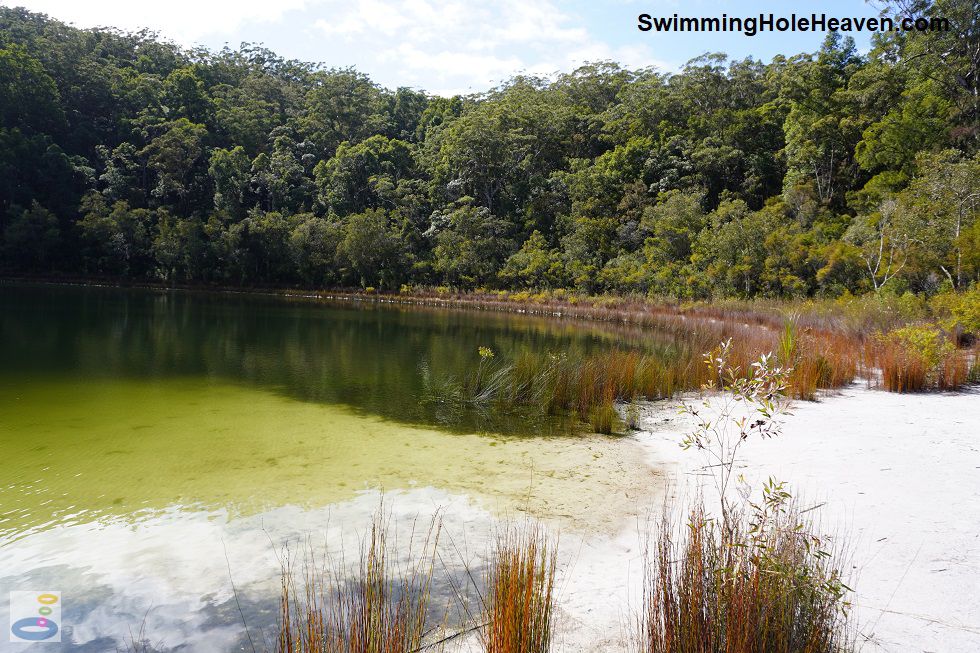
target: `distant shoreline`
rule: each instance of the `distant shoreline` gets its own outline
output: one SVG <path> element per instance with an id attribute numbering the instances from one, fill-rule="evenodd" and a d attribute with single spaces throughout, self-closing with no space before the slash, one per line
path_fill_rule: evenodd
<path id="1" fill-rule="evenodd" d="M 669 300 L 614 294 L 596 296 L 582 295 L 562 290 L 536 292 L 527 290 L 476 291 L 442 290 L 435 288 L 415 288 L 407 292 L 385 291 L 369 291 L 347 288 L 292 288 L 277 286 L 241 286 L 199 283 L 169 283 L 107 277 L 78 277 L 0 275 L 0 284 L 27 284 L 88 287 L 253 295 L 317 301 L 340 301 L 502 312 L 557 318 L 583 319 L 593 321 L 650 326 L 653 318 L 705 317 L 720 320 L 731 319 L 766 328 L 781 328 L 783 320 L 754 311 L 743 311 L 734 317 L 730 308 L 713 308 L 715 302 L 709 301 L 691 305 Z M 782 300 L 789 307 L 795 302 Z"/>

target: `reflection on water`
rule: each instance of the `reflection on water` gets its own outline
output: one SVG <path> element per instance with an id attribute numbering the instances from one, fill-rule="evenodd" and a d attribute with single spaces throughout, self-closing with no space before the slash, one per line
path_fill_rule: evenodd
<path id="1" fill-rule="evenodd" d="M 286 506 L 245 517 L 233 517 L 226 511 L 165 510 L 132 522 L 117 519 L 71 525 L 38 533 L 0 550 L 0 587 L 56 588 L 62 592 L 64 608 L 61 651 L 111 651 L 142 630 L 147 641 L 160 651 L 181 650 L 205 653 L 249 649 L 249 634 L 260 651 L 273 651 L 282 560 L 288 548 L 295 563 L 303 559 L 299 552 L 312 549 L 319 556 L 338 556 L 341 551 L 357 551 L 373 513 L 379 508 L 379 494 L 367 491 L 350 500 L 317 510 Z M 435 506 L 440 506 L 447 532 L 485 542 L 492 517 L 462 496 L 423 489 L 389 494 L 385 499 L 397 540 L 409 542 L 412 528 L 428 521 Z M 478 574 L 484 548 L 460 554 L 450 546 L 446 537 L 440 556 L 450 568 L 439 568 L 433 604 L 443 610 L 450 601 L 451 590 L 445 579 L 448 573 L 459 575 L 464 563 Z M 54 644 L 38 644 L 25 650 L 49 651 L 58 647 Z M 5 600 L 0 602 L 0 621 L 9 624 Z M 394 569 L 406 561 L 394 560 Z"/>
<path id="2" fill-rule="evenodd" d="M 459 376 L 476 367 L 480 345 L 488 347 L 508 358 L 524 350 L 578 353 L 596 350 L 610 345 L 656 347 L 668 355 L 674 343 L 652 342 L 649 336 L 629 342 L 600 325 L 583 325 L 518 315 L 426 310 L 346 303 L 325 304 L 258 296 L 43 286 L 0 286 L 0 370 L 32 379 L 48 377 L 84 382 L 97 378 L 148 379 L 207 379 L 270 389 L 300 400 L 342 405 L 403 422 L 432 425 L 461 432 L 483 431 L 539 434 L 569 431 L 569 425 L 546 420 L 529 422 L 527 417 L 471 412 L 442 416 L 438 406 L 422 402 L 424 373 Z"/>
<path id="3" fill-rule="evenodd" d="M 112 651 L 144 622 L 148 639 L 165 651 L 242 651 L 244 631 L 229 579 L 229 564 L 249 623 L 266 635 L 274 623 L 279 570 L 276 551 L 283 541 L 313 537 L 365 528 L 383 487 L 401 516 L 430 515 L 440 507 L 478 551 L 495 517 L 525 512 L 574 534 L 611 533 L 624 524 L 662 484 L 630 439 L 570 434 L 566 424 L 512 419 L 488 422 L 476 415 L 456 415 L 450 425 L 419 402 L 420 365 L 454 374 L 468 368 L 481 344 L 499 351 L 592 349 L 609 345 L 608 332 L 507 316 L 327 306 L 237 296 L 0 286 L 0 589 L 51 589 L 63 591 L 63 645 L 40 644 L 18 650 Z"/>
<path id="4" fill-rule="evenodd" d="M 153 651 L 216 653 L 253 650 L 249 637 L 258 651 L 274 651 L 281 572 L 285 559 L 300 573 L 311 552 L 316 561 L 356 557 L 380 503 L 380 492 L 366 491 L 321 509 L 286 505 L 247 516 L 234 516 L 226 510 L 185 510 L 177 508 L 143 514 L 130 519 L 108 518 L 40 531 L 0 548 L 0 587 L 62 591 L 62 644 L 18 645 L 18 649 L 39 653 L 54 650 L 70 652 L 123 650 L 134 634 L 150 643 Z M 446 614 L 459 613 L 458 590 L 462 588 L 471 611 L 479 604 L 473 583 L 483 578 L 488 547 L 501 515 L 473 502 L 471 496 L 424 488 L 385 493 L 384 502 L 397 555 L 390 568 L 407 569 L 412 547 L 418 553 L 432 515 L 439 514 L 442 525 L 432 590 L 431 610 L 438 624 Z M 603 574 L 604 560 L 586 561 L 580 558 L 588 548 L 603 549 L 606 536 L 575 531 L 573 522 L 561 522 L 570 530 L 561 530 L 561 570 L 597 564 L 597 574 Z M 633 578 L 604 578 L 606 587 L 623 587 Z M 0 623 L 9 623 L 6 603 L 0 600 Z M 450 627 L 458 622 L 450 615 Z"/>

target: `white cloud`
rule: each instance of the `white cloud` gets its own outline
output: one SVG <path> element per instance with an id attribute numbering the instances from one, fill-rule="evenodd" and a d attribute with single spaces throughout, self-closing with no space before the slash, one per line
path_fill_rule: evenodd
<path id="1" fill-rule="evenodd" d="M 20 4 L 83 27 L 110 26 L 133 30 L 146 27 L 186 45 L 246 40 L 262 41 L 285 56 L 325 62 L 329 66 L 354 66 L 386 86 L 410 85 L 441 94 L 465 93 L 485 90 L 520 72 L 548 76 L 559 70 L 568 71 L 585 62 L 612 59 L 634 68 L 655 65 L 664 70 L 671 68 L 654 59 L 649 48 L 642 44 L 629 46 L 610 44 L 594 37 L 585 18 L 568 12 L 555 0 L 356 0 L 171 0 L 163 4 L 122 0 L 0 0 Z"/>
<path id="2" fill-rule="evenodd" d="M 505 57 L 462 50 L 425 51 L 410 43 L 405 43 L 379 54 L 379 60 L 384 63 L 397 64 L 412 73 L 414 78 L 420 79 L 423 72 L 427 73 L 426 78 L 439 82 L 435 92 L 445 95 L 462 94 L 482 90 L 506 79 L 525 66 L 519 57 L 513 55 Z"/>
<path id="3" fill-rule="evenodd" d="M 485 90 L 520 72 L 549 76 L 557 70 L 569 70 L 586 61 L 627 57 L 629 65 L 644 66 L 654 63 L 645 48 L 614 48 L 593 38 L 581 18 L 568 13 L 552 0 L 504 0 L 492 4 L 479 0 L 452 0 L 445 2 L 422 0 L 367 0 L 359 3 L 328 2 L 317 7 L 317 11 L 325 13 L 314 25 L 323 35 L 342 40 L 347 46 L 370 54 L 355 65 L 366 70 L 377 67 L 404 83 L 420 85 L 436 93 L 447 94 Z"/>
<path id="4" fill-rule="evenodd" d="M 309 4 L 308 0 L 177 0 L 163 2 L 143 2 L 127 0 L 105 0 L 91 1 L 69 0 L 10 0 L 9 4 L 48 14 L 60 20 L 73 23 L 80 27 L 110 26 L 130 30 L 148 28 L 185 44 L 191 44 L 208 35 L 219 34 L 232 34 L 248 22 L 266 23 L 280 20 L 287 11 L 303 9 Z"/>

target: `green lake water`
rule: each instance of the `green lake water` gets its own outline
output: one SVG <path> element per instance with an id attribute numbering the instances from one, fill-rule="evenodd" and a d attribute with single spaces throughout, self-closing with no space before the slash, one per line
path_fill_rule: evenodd
<path id="1" fill-rule="evenodd" d="M 255 628 L 271 634 L 282 542 L 363 528 L 384 492 L 390 509 L 407 520 L 441 511 L 461 529 L 480 532 L 500 516 L 528 513 L 575 532 L 612 531 L 637 510 L 637 488 L 657 487 L 659 478 L 629 439 L 589 435 L 568 420 L 450 409 L 426 399 L 427 378 L 465 374 L 478 360 L 477 348 L 486 345 L 505 358 L 524 351 L 589 352 L 612 346 L 651 347 L 645 338 L 602 327 L 513 315 L 314 302 L 257 296 L 0 284 L 0 591 L 50 589 L 63 592 L 62 644 L 17 645 L 18 650 L 111 651 L 142 624 L 157 650 L 238 651 L 246 640 L 239 605 Z"/>

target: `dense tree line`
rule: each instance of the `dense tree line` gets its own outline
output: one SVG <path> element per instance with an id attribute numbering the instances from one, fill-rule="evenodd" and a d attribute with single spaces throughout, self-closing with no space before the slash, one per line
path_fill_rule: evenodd
<path id="1" fill-rule="evenodd" d="M 700 298 L 721 295 L 799 296 L 885 289 L 927 291 L 968 285 L 980 278 L 980 10 L 975 0 L 911 0 L 883 11 L 945 16 L 952 22 L 951 32 L 879 34 L 867 55 L 858 54 L 851 39 L 830 33 L 817 53 L 734 62 L 719 54 L 699 56 L 674 75 L 598 62 L 549 80 L 521 75 L 484 94 L 446 99 L 408 88 L 383 89 L 359 72 L 286 60 L 261 47 L 188 51 L 148 33 L 77 29 L 26 10 L 0 7 L 0 270 L 17 274 L 105 275 L 172 282 L 397 288 L 404 283 L 459 287 L 567 288 Z"/>

